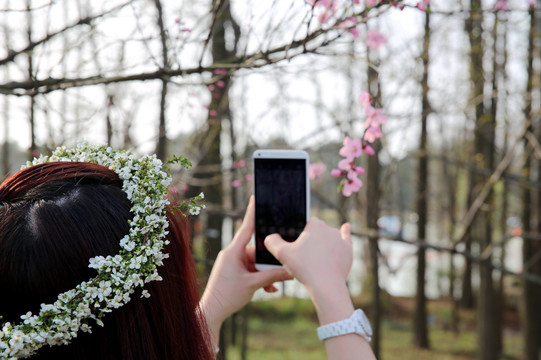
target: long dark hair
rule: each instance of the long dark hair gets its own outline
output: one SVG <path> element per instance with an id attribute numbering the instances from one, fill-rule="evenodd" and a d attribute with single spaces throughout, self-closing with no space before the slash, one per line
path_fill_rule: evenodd
<path id="1" fill-rule="evenodd" d="M 0 311 L 3 321 L 21 322 L 20 316 L 29 311 L 38 314 L 41 303 L 53 303 L 59 294 L 94 276 L 95 272 L 87 266 L 89 258 L 100 255 L 116 254 L 119 249 L 119 240 L 128 233 L 131 203 L 122 190 L 122 182 L 114 172 L 100 165 L 74 162 L 54 162 L 30 167 L 20 171 L 4 181 L 0 187 Z M 82 333 L 68 346 L 43 347 L 35 356 L 40 359 L 211 359 L 212 355 L 207 341 L 208 335 L 203 319 L 198 315 L 197 306 L 199 298 L 194 264 L 190 249 L 188 226 L 181 214 L 172 210 L 167 214 L 170 225 L 168 239 L 171 243 L 166 249 L 170 256 L 159 270 L 164 281 L 148 283 L 145 287 L 152 294 L 148 300 L 136 292 L 129 303 L 104 317 L 104 327 L 93 325 L 92 334 Z"/>

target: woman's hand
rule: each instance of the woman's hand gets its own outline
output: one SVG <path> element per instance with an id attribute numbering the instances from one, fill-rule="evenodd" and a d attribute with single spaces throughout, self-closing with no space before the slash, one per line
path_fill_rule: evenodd
<path id="1" fill-rule="evenodd" d="M 345 224 L 341 227 L 340 231 L 327 225 L 321 220 L 314 218 L 309 221 L 304 230 L 296 241 L 291 243 L 283 240 L 278 234 L 269 235 L 265 240 L 265 246 L 284 266 L 293 276 L 299 280 L 310 290 L 328 286 L 336 283 L 345 284 L 348 275 L 351 268 L 353 256 L 349 224 Z"/>
<path id="2" fill-rule="evenodd" d="M 343 320 L 350 317 L 354 309 L 346 284 L 346 280 L 352 264 L 352 244 L 349 224 L 345 224 L 338 230 L 330 227 L 318 219 L 312 219 L 296 241 L 291 243 L 285 241 L 277 234 L 270 235 L 265 240 L 265 247 L 283 264 L 285 268 L 305 285 L 309 292 L 315 306 L 320 324 L 323 325 Z M 324 342 L 329 360 L 350 360 L 354 359 L 375 360 L 374 355 L 368 343 L 363 337 L 353 333 L 328 339 Z"/>
<path id="3" fill-rule="evenodd" d="M 255 208 L 253 195 L 249 203 L 243 222 L 230 245 L 219 253 L 210 275 L 206 288 L 200 303 L 200 308 L 206 319 L 211 334 L 213 347 L 217 347 L 220 327 L 223 321 L 248 303 L 256 290 L 263 287 L 267 291 L 272 292 L 277 290 L 272 283 L 292 279 L 285 269 L 276 269 L 259 272 L 254 268 L 255 254 L 255 248 L 248 245 L 254 230 L 254 214 Z"/>

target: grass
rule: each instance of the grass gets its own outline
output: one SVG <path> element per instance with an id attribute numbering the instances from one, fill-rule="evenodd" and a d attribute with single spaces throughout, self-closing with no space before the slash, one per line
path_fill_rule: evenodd
<path id="1" fill-rule="evenodd" d="M 324 346 L 317 338 L 316 332 L 317 320 L 311 303 L 306 299 L 283 299 L 252 303 L 247 311 L 249 313 L 247 349 L 247 359 L 269 360 L 274 359 L 287 360 L 300 359 L 307 360 L 326 359 Z M 417 349 L 412 346 L 411 320 L 403 317 L 395 318 L 386 318 L 382 321 L 381 348 L 381 359 L 421 360 L 455 360 L 476 359 L 478 352 L 477 337 L 474 329 L 465 329 L 456 334 L 448 330 L 444 330 L 438 321 L 430 325 L 430 335 L 431 349 L 427 350 Z M 520 359 L 522 350 L 522 339 L 519 333 L 508 335 L 504 338 L 505 355 L 500 359 Z M 241 360 L 241 345 L 228 346 L 227 360 Z M 473 318 L 474 314 L 470 313 L 460 313 L 466 319 Z M 434 309 L 439 312 L 444 309 Z M 468 321 L 468 326 L 472 324 Z"/>

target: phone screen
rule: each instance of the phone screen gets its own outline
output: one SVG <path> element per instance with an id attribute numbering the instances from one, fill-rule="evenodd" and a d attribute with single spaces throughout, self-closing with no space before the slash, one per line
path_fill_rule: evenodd
<path id="1" fill-rule="evenodd" d="M 279 233 L 284 240 L 292 242 L 296 240 L 305 227 L 307 218 L 306 159 L 279 159 L 255 158 L 254 163 L 256 211 L 255 237 L 256 243 L 256 262 L 261 264 L 280 265 L 279 261 L 264 247 L 264 240 L 269 234 Z"/>

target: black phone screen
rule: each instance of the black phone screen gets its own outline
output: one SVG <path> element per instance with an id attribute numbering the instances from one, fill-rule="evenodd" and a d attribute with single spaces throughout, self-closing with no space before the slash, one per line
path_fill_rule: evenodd
<path id="1" fill-rule="evenodd" d="M 256 220 L 255 221 L 256 263 L 280 265 L 279 261 L 264 247 L 264 240 L 269 234 L 278 233 L 287 241 L 295 241 L 305 227 L 307 214 L 306 159 L 273 159 L 255 158 L 254 163 Z"/>

